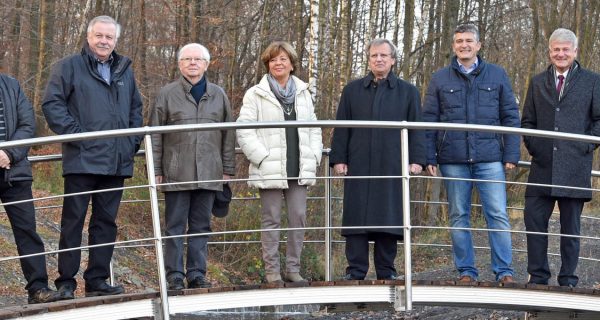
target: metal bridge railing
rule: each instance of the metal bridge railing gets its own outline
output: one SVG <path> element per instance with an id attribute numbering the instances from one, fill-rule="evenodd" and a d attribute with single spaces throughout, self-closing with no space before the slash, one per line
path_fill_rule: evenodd
<path id="1" fill-rule="evenodd" d="M 150 193 L 149 200 L 132 200 L 150 202 L 153 231 L 153 237 L 70 249 L 49 251 L 41 254 L 50 254 L 72 250 L 87 249 L 100 246 L 115 245 L 122 247 L 133 247 L 143 245 L 154 245 L 156 253 L 156 261 L 159 278 L 159 286 L 163 319 L 169 319 L 169 307 L 162 249 L 164 239 L 171 238 L 162 235 L 160 223 L 157 188 L 154 174 L 154 164 L 152 156 L 151 134 L 169 133 L 193 130 L 203 131 L 212 130 L 263 128 L 312 127 L 340 127 L 369 128 L 374 127 L 399 129 L 402 149 L 402 175 L 390 177 L 374 177 L 370 176 L 352 177 L 333 177 L 324 157 L 325 176 L 316 178 L 324 181 L 324 227 L 309 227 L 304 230 L 323 230 L 325 234 L 325 279 L 331 281 L 331 246 L 333 242 L 332 231 L 345 228 L 332 226 L 332 179 L 402 179 L 403 190 L 402 194 L 404 218 L 404 226 L 369 226 L 382 229 L 403 227 L 404 231 L 405 306 L 406 310 L 412 310 L 412 262 L 411 255 L 413 246 L 431 245 L 427 244 L 412 243 L 411 230 L 416 229 L 465 230 L 497 232 L 526 233 L 535 234 L 531 232 L 521 231 L 491 230 L 483 228 L 461 228 L 422 226 L 412 226 L 410 204 L 423 202 L 410 200 L 410 180 L 415 179 L 445 179 L 436 177 L 412 176 L 408 174 L 408 130 L 421 130 L 428 129 L 443 130 L 493 132 L 503 134 L 513 134 L 579 141 L 600 144 L 600 137 L 526 129 L 493 126 L 437 123 L 378 121 L 329 121 L 301 121 L 242 123 L 217 123 L 150 127 L 92 132 L 10 141 L 0 143 L 0 149 L 23 146 L 33 146 L 101 138 L 118 137 L 133 135 L 144 135 L 146 168 L 148 184 L 124 187 L 119 189 L 148 188 Z M 183 235 L 177 237 L 263 232 L 269 230 L 258 229 L 215 232 L 205 234 Z M 33 162 L 46 161 L 56 161 L 60 159 L 59 155 L 30 157 Z M 30 201 L 57 199 L 70 195 L 61 195 L 38 198 Z M 490 181 L 500 183 L 525 185 L 526 183 L 510 181 Z M 0 258 L 0 262 L 34 255 Z M 600 240 L 600 238 L 591 236 L 569 236 L 585 239 Z M 250 179 L 232 179 L 231 182 L 244 182 Z M 93 193 L 114 190 L 110 189 L 84 193 Z M 568 236 L 553 233 L 547 233 L 552 236 Z M 600 172 L 594 171 L 593 176 L 600 176 Z M 60 206 L 47 206 L 38 208 L 54 208 Z M 576 187 L 560 186 L 566 188 L 581 189 Z M 291 228 L 281 228 L 280 230 L 295 230 Z M 519 164 L 526 167 L 525 161 Z M 599 219 L 594 216 L 589 219 Z M 482 180 L 464 179 L 472 181 Z"/>

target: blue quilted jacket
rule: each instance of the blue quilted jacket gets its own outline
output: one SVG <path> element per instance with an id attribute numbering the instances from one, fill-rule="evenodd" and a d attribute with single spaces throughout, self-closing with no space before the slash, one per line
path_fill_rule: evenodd
<path id="1" fill-rule="evenodd" d="M 513 127 L 520 127 L 519 112 L 508 77 L 503 68 L 485 61 L 479 57 L 479 63 L 476 69 L 469 74 L 465 74 L 460 71 L 455 56 L 450 65 L 435 72 L 432 77 L 426 95 L 423 107 L 423 121 L 434 122 L 489 125 Z M 427 151 L 427 164 L 463 164 L 487 162 L 517 163 L 520 157 L 519 136 L 484 132 L 477 132 L 442 130 L 429 130 L 426 135 Z"/>

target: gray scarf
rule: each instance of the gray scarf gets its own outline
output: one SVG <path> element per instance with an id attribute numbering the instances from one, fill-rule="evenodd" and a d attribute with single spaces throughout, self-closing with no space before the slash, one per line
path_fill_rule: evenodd
<path id="1" fill-rule="evenodd" d="M 288 105 L 293 105 L 295 101 L 296 88 L 295 83 L 290 75 L 286 84 L 285 89 L 281 87 L 275 78 L 270 74 L 268 74 L 267 77 L 269 84 L 271 90 L 279 101 L 283 104 Z"/>

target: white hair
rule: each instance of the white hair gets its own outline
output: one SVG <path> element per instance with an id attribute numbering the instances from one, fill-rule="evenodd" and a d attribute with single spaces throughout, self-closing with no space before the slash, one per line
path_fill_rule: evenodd
<path id="1" fill-rule="evenodd" d="M 98 16 L 92 19 L 89 23 L 87 28 L 87 32 L 88 34 L 92 32 L 92 29 L 95 24 L 99 22 L 105 23 L 109 23 L 115 25 L 116 29 L 116 38 L 117 40 L 120 36 L 121 30 L 121 26 L 116 21 L 116 20 L 109 16 L 104 15 L 102 16 Z"/>
<path id="2" fill-rule="evenodd" d="M 561 42 L 568 42 L 572 44 L 574 48 L 578 48 L 578 40 L 576 36 L 571 30 L 563 28 L 557 28 L 551 35 L 549 39 L 549 47 L 551 43 L 556 41 Z"/>
<path id="3" fill-rule="evenodd" d="M 177 60 L 179 60 L 183 51 L 190 48 L 196 48 L 201 50 L 203 57 L 207 62 L 210 62 L 210 54 L 207 48 L 204 46 L 200 44 L 196 43 L 189 43 L 180 48 L 177 54 Z"/>

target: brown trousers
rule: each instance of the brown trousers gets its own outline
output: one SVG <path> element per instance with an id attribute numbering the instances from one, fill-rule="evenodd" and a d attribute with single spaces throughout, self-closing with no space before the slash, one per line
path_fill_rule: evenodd
<path id="1" fill-rule="evenodd" d="M 306 186 L 299 185 L 297 180 L 288 180 L 289 189 L 260 189 L 260 193 L 262 212 L 261 228 L 266 229 L 277 229 L 281 227 L 281 222 L 283 195 L 286 202 L 288 221 L 288 228 L 304 228 L 306 224 L 306 208 L 307 190 Z M 280 231 L 268 231 L 261 233 L 261 239 L 263 255 L 263 259 L 266 273 L 280 273 L 280 260 L 279 249 Z M 291 273 L 300 272 L 300 259 L 303 246 L 304 230 L 287 231 L 286 258 L 286 272 Z"/>

